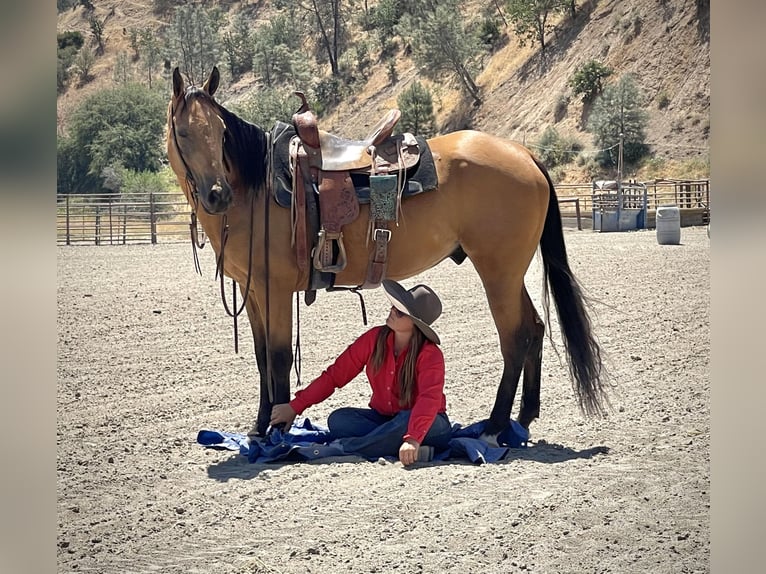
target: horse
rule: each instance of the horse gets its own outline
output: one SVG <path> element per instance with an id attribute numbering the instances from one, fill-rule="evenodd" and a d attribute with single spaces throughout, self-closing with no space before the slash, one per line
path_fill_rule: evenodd
<path id="1" fill-rule="evenodd" d="M 401 223 L 390 232 L 386 278 L 404 280 L 431 268 L 449 257 L 471 260 L 481 280 L 499 338 L 503 369 L 494 404 L 484 429 L 489 441 L 508 426 L 522 371 L 523 385 L 517 421 L 526 428 L 539 416 L 544 324 L 525 287 L 524 276 L 538 247 L 542 257 L 544 316 L 549 319 L 551 293 L 556 305 L 571 383 L 583 415 L 603 417 L 609 408 L 607 372 L 587 309 L 589 302 L 569 266 L 556 191 L 545 166 L 523 145 L 477 130 L 461 130 L 427 139 L 437 171 L 437 189 L 401 200 Z M 167 153 L 170 164 L 187 199 L 222 265 L 221 272 L 238 283 L 251 328 L 260 380 L 259 410 L 250 435 L 264 436 L 268 431 L 272 405 L 290 401 L 290 370 L 293 364 L 292 337 L 292 295 L 308 289 L 311 273 L 298 265 L 295 249 L 291 245 L 292 221 L 290 210 L 276 204 L 269 177 L 269 133 L 229 111 L 214 98 L 220 75 L 215 67 L 201 87 L 186 85 L 177 67 L 174 71 L 167 117 Z M 335 275 L 335 286 L 359 287 L 365 279 L 371 246 L 368 237 L 369 205 L 361 205 L 359 217 L 342 228 L 348 264 Z"/>

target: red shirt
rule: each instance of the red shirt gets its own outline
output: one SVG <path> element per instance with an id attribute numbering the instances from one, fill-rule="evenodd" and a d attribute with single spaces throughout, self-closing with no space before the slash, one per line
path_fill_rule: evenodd
<path id="1" fill-rule="evenodd" d="M 378 334 L 382 326 L 378 326 L 369 330 L 357 339 L 319 376 L 304 389 L 296 392 L 295 398 L 289 404 L 299 414 L 309 407 L 323 401 L 358 375 L 364 367 L 373 392 L 368 406 L 384 415 L 392 416 L 411 407 L 408 429 L 402 440 L 413 439 L 419 443 L 423 441 L 437 414 L 446 412 L 446 398 L 443 392 L 445 380 L 445 367 L 443 355 L 438 345 L 426 339 L 416 360 L 415 373 L 415 386 L 411 405 L 399 406 L 399 374 L 407 352 L 400 353 L 399 357 L 394 357 L 394 332 L 389 333 L 386 342 L 386 350 L 383 363 L 379 371 L 374 371 L 371 361 Z"/>

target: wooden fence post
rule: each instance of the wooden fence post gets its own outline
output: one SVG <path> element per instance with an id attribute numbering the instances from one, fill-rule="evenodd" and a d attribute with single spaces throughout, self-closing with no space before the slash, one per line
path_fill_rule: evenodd
<path id="1" fill-rule="evenodd" d="M 66 245 L 71 245 L 70 232 L 70 198 L 67 193 L 66 200 Z"/>
<path id="2" fill-rule="evenodd" d="M 95 232 L 94 230 L 95 238 L 95 245 L 100 245 L 100 219 L 101 217 L 100 212 L 100 208 L 97 204 L 96 208 L 95 221 Z"/>
<path id="3" fill-rule="evenodd" d="M 126 238 L 127 216 L 127 206 L 123 204 L 122 209 L 123 213 L 122 224 L 122 244 L 125 245 L 126 243 Z"/>
<path id="4" fill-rule="evenodd" d="M 150 192 L 150 218 L 151 240 L 152 245 L 157 243 L 156 217 L 155 208 L 154 196 L 153 192 Z"/>
<path id="5" fill-rule="evenodd" d="M 578 230 L 582 230 L 581 218 L 580 205 L 580 199 L 576 197 L 575 205 Z"/>

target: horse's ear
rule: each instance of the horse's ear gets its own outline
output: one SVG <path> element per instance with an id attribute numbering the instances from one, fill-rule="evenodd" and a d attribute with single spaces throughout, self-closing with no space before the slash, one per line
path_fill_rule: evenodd
<path id="1" fill-rule="evenodd" d="M 185 87 L 184 82 L 178 67 L 175 67 L 173 71 L 172 77 L 173 83 L 173 93 L 175 98 L 179 97 L 184 93 Z"/>
<path id="2" fill-rule="evenodd" d="M 207 92 L 212 97 L 219 85 L 220 75 L 218 68 L 214 66 L 208 79 L 204 82 L 203 86 L 203 90 Z"/>

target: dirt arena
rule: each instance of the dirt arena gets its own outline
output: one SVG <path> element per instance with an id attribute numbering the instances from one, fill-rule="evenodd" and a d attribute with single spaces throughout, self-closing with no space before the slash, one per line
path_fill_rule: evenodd
<path id="1" fill-rule="evenodd" d="M 601 233 L 565 230 L 571 266 L 594 303 L 593 320 L 614 379 L 613 413 L 601 421 L 581 416 L 562 362 L 547 339 L 544 348 L 541 417 L 531 425 L 532 443 L 499 464 L 474 465 L 460 460 L 422 464 L 406 469 L 398 462 L 374 463 L 352 458 L 269 465 L 251 465 L 237 453 L 208 450 L 195 443 L 200 428 L 247 432 L 257 410 L 256 369 L 246 317 L 239 325 L 240 353 L 234 353 L 232 322 L 222 309 L 210 246 L 202 251 L 203 278 L 194 273 L 191 245 L 58 247 L 57 563 L 59 572 L 256 573 L 412 572 L 493 573 L 688 573 L 710 571 L 710 244 L 705 227 L 682 228 L 681 245 L 658 245 L 655 232 Z M 460 267 L 449 261 L 405 284 L 425 281 L 441 295 L 446 310 L 434 326 L 441 337 L 446 360 L 448 411 L 453 422 L 469 423 L 488 417 L 502 370 L 497 340 L 478 276 L 468 260 Z M 300 306 L 303 382 L 315 376 L 363 330 L 358 298 L 354 294 L 320 292 L 314 306 Z M 365 406 L 369 387 L 361 377 L 305 415 L 320 423 L 339 405 Z M 371 325 L 382 322 L 389 308 L 381 290 L 364 293 Z M 539 262 L 534 261 L 526 282 L 539 309 L 541 291 Z M 556 319 L 552 316 L 554 343 L 563 352 Z"/>

